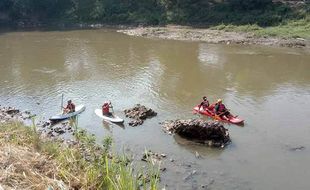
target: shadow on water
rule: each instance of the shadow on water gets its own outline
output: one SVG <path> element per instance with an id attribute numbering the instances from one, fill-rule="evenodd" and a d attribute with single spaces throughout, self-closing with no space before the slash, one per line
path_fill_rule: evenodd
<path id="1" fill-rule="evenodd" d="M 113 123 L 103 120 L 102 123 L 102 125 L 107 131 L 112 132 L 113 125 L 114 127 L 115 125 L 125 130 L 125 125 L 122 123 Z"/>
<path id="2" fill-rule="evenodd" d="M 180 146 L 192 154 L 196 156 L 200 155 L 200 156 L 212 158 L 216 158 L 220 156 L 224 149 L 213 148 L 209 147 L 206 145 L 198 143 L 191 141 L 176 134 L 172 136 L 179 146 Z"/>

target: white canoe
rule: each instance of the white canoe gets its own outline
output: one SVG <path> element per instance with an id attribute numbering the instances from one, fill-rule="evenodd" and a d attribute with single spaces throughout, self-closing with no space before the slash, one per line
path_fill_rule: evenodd
<path id="1" fill-rule="evenodd" d="M 66 114 L 63 114 L 61 113 L 57 115 L 51 117 L 50 120 L 62 120 L 75 116 L 80 113 L 84 111 L 87 108 L 83 105 L 79 105 L 75 108 L 75 112 L 70 113 Z"/>
<path id="2" fill-rule="evenodd" d="M 113 114 L 113 115 L 109 117 L 110 116 L 106 116 L 102 114 L 102 110 L 100 109 L 96 109 L 95 112 L 96 115 L 105 120 L 108 121 L 115 123 L 123 123 L 124 121 L 124 120 L 117 116 Z"/>

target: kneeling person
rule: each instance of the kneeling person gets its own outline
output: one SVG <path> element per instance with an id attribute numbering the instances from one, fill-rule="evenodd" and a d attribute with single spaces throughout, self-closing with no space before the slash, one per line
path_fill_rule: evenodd
<path id="1" fill-rule="evenodd" d="M 203 110 L 208 110 L 209 108 L 209 100 L 208 102 L 206 95 L 205 97 L 204 95 L 203 100 L 198 107 L 200 112 L 200 110 L 202 106 Z"/>
<path id="2" fill-rule="evenodd" d="M 64 109 L 63 112 L 63 114 L 67 114 L 70 113 L 75 112 L 75 105 L 76 104 L 72 103 L 72 100 L 68 100 L 67 105 Z"/>
<path id="3" fill-rule="evenodd" d="M 106 103 L 105 101 L 102 107 L 102 114 L 105 116 L 110 116 L 108 117 L 112 116 L 112 113 L 110 112 L 110 108 L 112 108 L 111 102 L 106 101 Z"/>

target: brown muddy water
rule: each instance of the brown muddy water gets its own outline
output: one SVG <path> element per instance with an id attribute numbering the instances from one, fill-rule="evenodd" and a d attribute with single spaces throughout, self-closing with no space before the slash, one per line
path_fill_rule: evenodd
<path id="1" fill-rule="evenodd" d="M 168 155 L 163 164 L 168 169 L 161 174 L 161 186 L 170 189 L 310 189 L 310 167 L 310 51 L 297 49 L 274 48 L 251 46 L 230 46 L 191 42 L 186 42 L 130 37 L 111 30 L 74 30 L 72 31 L 50 31 L 10 32 L 0 33 L 0 104 L 15 106 L 22 109 L 27 109 L 38 114 L 38 119 L 47 118 L 60 110 L 61 93 L 65 94 L 66 99 L 70 98 L 77 104 L 85 104 L 87 107 L 85 112 L 78 117 L 79 126 L 94 134 L 100 139 L 109 134 L 113 137 L 116 149 L 129 151 L 135 153 L 138 160 L 145 148 Z M 171 136 L 164 133 L 159 123 L 168 119 L 185 119 L 199 117 L 192 114 L 192 109 L 200 100 L 203 95 L 207 95 L 212 101 L 222 98 L 227 106 L 246 121 L 244 128 L 225 124 L 230 132 L 232 143 L 224 149 L 214 149 L 192 143 L 177 136 Z M 133 128 L 127 125 L 121 127 L 102 122 L 93 112 L 107 99 L 112 101 L 117 114 L 124 118 L 123 110 L 131 107 L 138 102 L 152 108 L 158 112 L 158 116 L 146 121 L 144 125 Z M 202 158 L 196 158 L 196 151 Z"/>

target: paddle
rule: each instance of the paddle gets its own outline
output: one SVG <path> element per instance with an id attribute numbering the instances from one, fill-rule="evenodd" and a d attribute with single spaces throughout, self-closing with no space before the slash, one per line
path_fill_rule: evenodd
<path id="1" fill-rule="evenodd" d="M 223 112 L 219 114 L 216 114 L 216 116 L 222 119 L 225 119 L 221 117 L 223 116 L 222 115 L 230 111 L 228 109 Z M 226 116 L 227 119 L 224 120 L 229 120 L 228 116 L 227 118 Z"/>
<path id="2" fill-rule="evenodd" d="M 114 115 L 114 111 L 113 107 L 111 103 L 111 101 L 109 101 L 109 105 L 112 107 L 110 107 L 112 111 L 113 116 Z"/>
<path id="3" fill-rule="evenodd" d="M 62 94 L 61 103 L 61 112 L 63 109 L 63 100 L 64 94 Z"/>
<path id="4" fill-rule="evenodd" d="M 220 116 L 221 116 L 229 111 L 230 110 L 225 110 L 225 111 L 217 115 Z"/>

